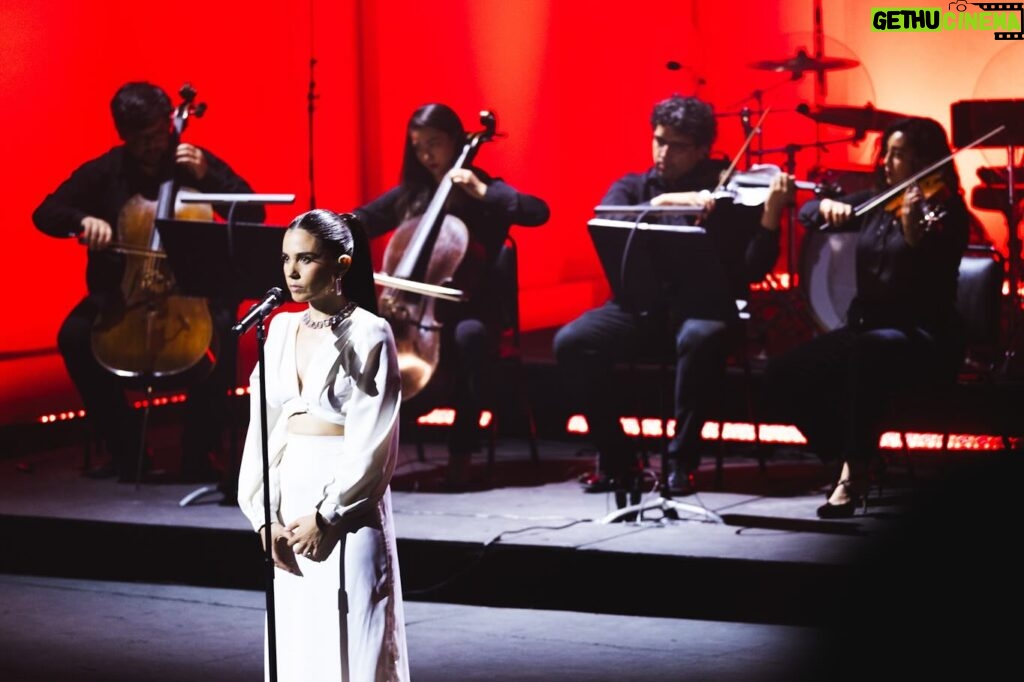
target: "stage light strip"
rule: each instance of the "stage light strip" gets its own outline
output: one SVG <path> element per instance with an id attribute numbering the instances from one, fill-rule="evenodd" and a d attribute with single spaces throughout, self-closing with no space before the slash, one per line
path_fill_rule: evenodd
<path id="1" fill-rule="evenodd" d="M 904 433 L 889 431 L 882 434 L 879 443 L 880 448 L 889 450 L 950 451 L 996 451 L 1020 449 L 1022 443 L 1019 437 L 1004 438 L 998 435 L 984 434 L 949 434 L 910 432 Z M 702 439 L 741 442 L 759 442 L 769 444 L 806 445 L 806 439 L 795 426 L 782 424 L 753 424 L 749 423 L 706 421 L 701 432 Z M 674 436 L 677 420 L 669 419 L 666 425 L 660 418 L 620 417 L 620 424 L 625 434 L 632 437 L 661 438 Z M 417 424 L 425 426 L 449 427 L 455 422 L 455 409 L 439 407 L 417 418 Z M 42 424 L 49 424 L 84 418 L 87 411 L 81 409 L 41 415 L 37 421 Z M 566 424 L 566 432 L 571 435 L 586 435 L 590 431 L 584 416 L 577 414 L 569 417 Z M 179 393 L 152 399 L 151 406 L 157 407 L 186 402 L 187 394 Z M 478 422 L 480 428 L 488 428 L 495 417 L 490 410 L 482 410 Z M 228 392 L 230 396 L 240 397 L 249 394 L 249 388 L 240 386 Z M 146 408 L 146 400 L 135 400 L 132 405 L 137 409 Z"/>
<path id="2" fill-rule="evenodd" d="M 749 423 L 706 421 L 700 435 L 705 440 L 718 440 L 740 442 L 759 442 L 767 444 L 807 445 L 806 439 L 796 426 L 781 424 L 753 424 Z M 883 434 L 879 442 L 880 448 L 932 451 L 943 450 L 944 434 L 909 432 L 903 433 L 890 431 Z M 975 434 L 949 434 L 945 449 L 960 451 L 999 451 L 1007 449 L 1002 437 L 997 435 Z M 620 424 L 625 434 L 632 437 L 663 438 L 662 420 L 655 418 L 620 417 Z M 585 416 L 572 414 L 566 425 L 567 432 L 574 435 L 586 435 L 589 431 Z M 1009 449 L 1016 450 L 1021 446 L 1020 438 L 1009 438 Z M 668 438 L 675 434 L 675 420 L 671 419 L 667 422 Z"/>

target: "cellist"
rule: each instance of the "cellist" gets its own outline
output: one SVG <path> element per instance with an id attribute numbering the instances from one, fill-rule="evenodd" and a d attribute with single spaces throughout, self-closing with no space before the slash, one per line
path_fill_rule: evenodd
<path id="1" fill-rule="evenodd" d="M 468 136 L 456 112 L 445 104 L 431 103 L 420 107 L 413 112 L 407 124 L 400 183 L 355 211 L 371 238 L 382 235 L 422 214 L 430 202 L 444 177 L 450 177 L 454 187 L 444 211 L 461 219 L 469 230 L 465 267 L 482 273 L 495 261 L 512 225 L 531 227 L 543 225 L 549 218 L 549 208 L 544 200 L 517 190 L 501 179 L 492 177 L 474 165 L 452 168 Z M 479 449 L 477 421 L 480 412 L 482 379 L 499 340 L 500 322 L 496 315 L 499 309 L 490 291 L 470 291 L 469 302 L 452 304 L 442 332 L 440 371 L 454 380 L 452 388 L 456 416 L 448 444 L 449 456 L 447 483 L 455 487 L 465 484 L 470 455 Z"/>
<path id="2" fill-rule="evenodd" d="M 161 88 L 146 82 L 128 82 L 118 89 L 111 102 L 112 119 L 122 143 L 78 167 L 34 211 L 33 220 L 38 230 L 55 237 L 76 237 L 89 248 L 86 273 L 87 295 L 68 315 L 58 332 L 58 346 L 70 376 L 111 458 L 86 473 L 92 477 L 118 476 L 121 481 L 134 480 L 141 435 L 139 421 L 126 401 L 123 384 L 94 358 L 90 341 L 96 317 L 119 298 L 126 257 L 109 246 L 118 240 L 119 217 L 125 204 L 136 195 L 155 202 L 160 184 L 171 178 L 200 192 L 251 193 L 249 184 L 211 151 L 186 143 L 176 143 L 171 128 L 172 101 Z M 217 478 L 210 456 L 218 449 L 227 414 L 226 391 L 234 370 L 233 344 L 225 343 L 211 373 L 189 390 L 183 434 L 182 477 L 188 481 L 209 481 Z M 215 329 L 227 331 L 235 320 L 238 301 L 208 301 Z M 262 223 L 265 214 L 262 207 L 246 205 L 236 209 L 235 219 Z"/>

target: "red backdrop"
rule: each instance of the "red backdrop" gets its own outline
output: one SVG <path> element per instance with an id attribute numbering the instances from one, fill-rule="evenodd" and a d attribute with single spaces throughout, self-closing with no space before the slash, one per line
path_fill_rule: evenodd
<path id="1" fill-rule="evenodd" d="M 1021 90 L 1021 45 L 1000 45 L 987 33 L 889 34 L 871 31 L 869 0 L 823 3 L 825 54 L 859 60 L 858 68 L 828 73 L 825 93 L 810 75 L 801 78 L 749 68 L 751 61 L 791 57 L 799 47 L 813 51 L 813 2 L 661 0 L 602 8 L 594 3 L 548 0 L 448 0 L 442 4 L 403 0 L 180 2 L 172 14 L 166 6 L 113 0 L 91 2 L 6 0 L 0 8 L 0 38 L 5 63 L 0 72 L 0 119 L 5 124 L 5 200 L 0 208 L 10 256 L 0 278 L 9 295 L 0 344 L 0 398 L 5 422 L 78 405 L 58 360 L 48 354 L 63 316 L 84 293 L 84 252 L 73 240 L 51 240 L 34 229 L 29 215 L 42 198 L 83 161 L 118 143 L 108 112 L 109 97 L 126 80 L 147 79 L 172 92 L 189 80 L 209 107 L 206 117 L 192 121 L 186 139 L 214 150 L 262 192 L 296 192 L 296 205 L 271 208 L 269 222 L 283 224 L 310 205 L 307 99 L 311 57 L 315 57 L 314 162 L 318 206 L 347 210 L 392 185 L 398 176 L 405 121 L 412 109 L 428 101 L 446 101 L 474 128 L 478 110 L 493 109 L 504 137 L 482 148 L 477 163 L 521 189 L 547 199 L 552 220 L 541 229 L 517 229 L 524 329 L 557 326 L 601 301 L 608 291 L 584 228 L 593 206 L 616 176 L 650 165 L 648 113 L 654 102 L 674 92 L 701 94 L 726 115 L 761 101 L 773 109 L 765 125 L 764 149 L 845 136 L 848 130 L 817 125 L 793 110 L 800 102 L 863 105 L 933 117 L 948 125 L 950 103 L 959 99 L 1016 97 Z M 860 168 L 870 160 L 876 137 L 860 143 L 797 154 L 797 174 L 804 178 L 815 168 Z M 722 116 L 717 151 L 730 156 L 743 139 L 738 116 Z M 969 187 L 977 165 L 1005 163 L 1005 154 L 969 152 L 959 164 Z M 997 214 L 981 216 L 998 245 L 1005 243 L 1006 228 Z M 669 59 L 686 65 L 681 71 L 666 70 Z M 784 165 L 784 153 L 764 158 Z"/>

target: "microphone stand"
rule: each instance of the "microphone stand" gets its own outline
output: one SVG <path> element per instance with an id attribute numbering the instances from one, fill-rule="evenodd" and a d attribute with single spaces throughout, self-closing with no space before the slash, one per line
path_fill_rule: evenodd
<path id="1" fill-rule="evenodd" d="M 317 62 L 315 58 L 311 57 L 309 63 L 309 84 L 307 97 L 308 105 L 308 155 L 309 159 L 308 168 L 308 174 L 310 193 L 310 210 L 315 209 L 317 204 L 315 196 L 314 165 L 314 121 L 315 101 L 320 97 L 315 92 L 314 68 Z"/>
<path id="2" fill-rule="evenodd" d="M 264 524 L 263 528 L 265 581 L 267 618 L 267 650 L 270 682 L 277 682 L 276 631 L 276 619 L 274 589 L 274 568 L 271 526 L 269 473 L 268 414 L 266 395 L 265 340 L 265 315 L 261 313 L 256 324 L 259 374 L 260 398 L 263 488 Z"/>

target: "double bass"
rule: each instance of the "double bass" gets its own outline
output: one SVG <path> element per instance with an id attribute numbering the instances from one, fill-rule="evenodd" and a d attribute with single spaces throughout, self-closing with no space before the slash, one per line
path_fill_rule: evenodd
<path id="1" fill-rule="evenodd" d="M 466 299 L 462 291 L 449 285 L 466 278 L 464 265 L 470 240 L 468 228 L 462 220 L 446 212 L 446 205 L 454 184 L 446 172 L 422 216 L 405 221 L 395 231 L 385 250 L 380 281 L 386 284 L 377 297 L 380 314 L 390 323 L 395 339 L 402 385 L 403 400 L 407 400 L 423 390 L 435 374 L 439 363 L 443 325 L 437 310 L 437 299 L 460 301 Z M 481 145 L 495 137 L 496 118 L 492 112 L 482 111 L 479 118 L 484 130 L 469 135 L 451 170 L 464 168 L 470 165 Z"/>
<path id="2" fill-rule="evenodd" d="M 120 211 L 117 223 L 117 239 L 107 247 L 125 255 L 126 262 L 121 284 L 120 300 L 101 311 L 93 328 L 91 338 L 92 351 L 98 363 L 116 375 L 149 380 L 178 375 L 192 369 L 209 371 L 212 366 L 209 350 L 213 337 L 213 322 L 206 299 L 177 295 L 174 276 L 166 259 L 155 224 L 156 218 L 175 218 L 185 220 L 212 220 L 212 207 L 208 204 L 175 205 L 178 188 L 172 170 L 171 179 L 161 183 L 156 202 L 137 194 L 128 200 Z M 169 163 L 174 164 L 173 155 L 190 116 L 202 116 L 205 104 L 194 105 L 196 91 L 187 83 L 179 92 L 183 100 L 174 111 Z"/>

